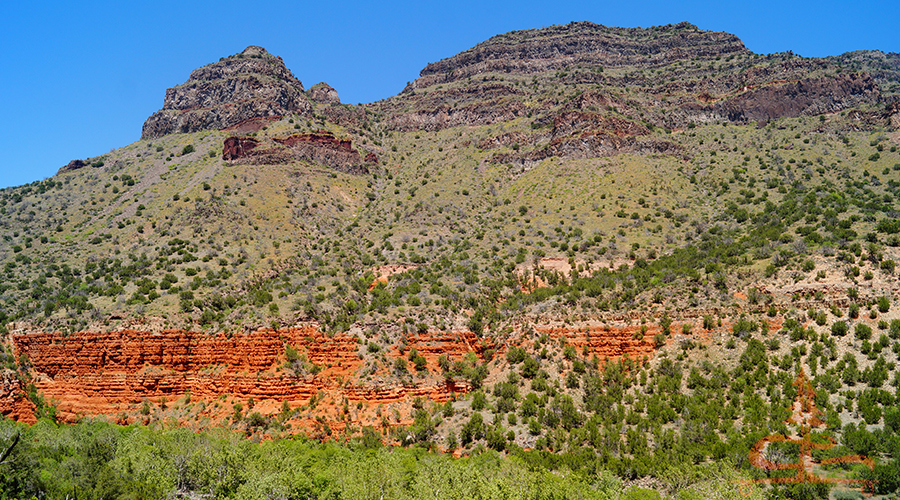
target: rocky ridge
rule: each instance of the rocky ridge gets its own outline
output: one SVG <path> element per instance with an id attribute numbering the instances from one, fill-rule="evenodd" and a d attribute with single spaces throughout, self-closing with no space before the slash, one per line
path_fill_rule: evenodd
<path id="1" fill-rule="evenodd" d="M 499 35 L 454 56 L 427 65 L 396 99 L 372 106 L 388 115 L 389 128 L 400 131 L 436 131 L 463 125 L 476 126 L 511 123 L 517 120 L 531 121 L 531 132 L 516 132 L 515 151 L 493 155 L 493 162 L 525 166 L 550 158 L 581 159 L 613 156 L 624 153 L 685 155 L 682 151 L 667 140 L 645 139 L 654 128 L 679 131 L 698 123 L 764 124 L 777 119 L 839 112 L 864 105 L 878 105 L 883 99 L 879 81 L 885 84 L 898 74 L 883 71 L 878 81 L 866 72 L 846 71 L 850 65 L 826 58 L 799 58 L 790 53 L 763 56 L 751 53 L 734 34 L 703 31 L 687 23 L 642 29 L 609 28 L 586 21 L 536 30 L 517 31 Z M 588 86 L 588 90 L 576 94 L 570 102 L 560 102 L 549 89 L 556 85 Z M 502 145 L 505 140 L 499 137 L 484 143 Z"/>
<path id="2" fill-rule="evenodd" d="M 314 103 L 327 105 L 330 104 L 340 104 L 340 99 L 336 90 L 325 82 L 320 82 L 309 89 L 308 93 L 310 98 Z"/>
<path id="3" fill-rule="evenodd" d="M 625 66 L 652 67 L 697 57 L 703 58 L 734 54 L 751 53 L 736 36 L 726 33 L 705 32 L 686 22 L 653 28 L 611 28 L 589 22 L 575 22 L 547 28 L 516 31 L 496 36 L 454 56 L 428 65 L 421 71 L 420 78 L 410 84 L 404 91 L 410 91 L 436 84 L 462 80 L 478 74 L 490 72 L 525 75 L 557 70 L 579 65 L 590 67 L 618 67 Z"/>
<path id="4" fill-rule="evenodd" d="M 303 85 L 285 66 L 281 58 L 271 55 L 262 47 L 250 46 L 241 53 L 195 70 L 184 84 L 167 89 L 163 108 L 149 117 L 143 127 L 142 138 L 147 139 L 160 137 L 172 133 L 187 133 L 207 129 L 223 129 L 252 118 L 282 116 L 290 114 L 308 114 L 312 107 L 304 91 Z"/>

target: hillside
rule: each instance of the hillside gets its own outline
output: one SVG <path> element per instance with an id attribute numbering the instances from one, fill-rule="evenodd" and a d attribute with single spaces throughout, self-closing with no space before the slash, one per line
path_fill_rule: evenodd
<path id="1" fill-rule="evenodd" d="M 193 71 L 186 82 L 166 91 L 162 109 L 146 119 L 140 141 L 96 157 L 74 160 L 52 178 L 0 191 L 0 321 L 3 325 L 1 413 L 26 423 L 48 415 L 68 423 L 99 415 L 121 424 L 178 425 L 200 430 L 222 427 L 273 438 L 299 433 L 321 439 L 365 436 L 468 454 L 487 447 L 510 454 L 530 449 L 570 456 L 584 453 L 622 479 L 657 477 L 662 464 L 722 462 L 752 476 L 747 457 L 753 442 L 769 434 L 786 434 L 798 373 L 808 374 L 827 433 L 841 443 L 824 457 L 852 454 L 878 457 L 880 467 L 897 467 L 900 328 L 896 263 L 900 258 L 897 199 L 900 194 L 900 55 L 859 51 L 827 58 L 753 54 L 735 35 L 700 30 L 687 23 L 649 28 L 615 28 L 584 22 L 501 34 L 447 59 L 431 63 L 399 95 L 367 105 L 342 105 L 337 90 L 322 82 L 307 89 L 279 58 L 256 46 Z"/>

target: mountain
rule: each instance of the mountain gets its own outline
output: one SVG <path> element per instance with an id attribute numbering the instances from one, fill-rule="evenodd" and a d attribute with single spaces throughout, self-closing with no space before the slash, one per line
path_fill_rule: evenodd
<path id="1" fill-rule="evenodd" d="M 96 157 L 71 161 L 50 179 L 0 191 L 0 315 L 4 328 L 1 413 L 29 423 L 46 414 L 67 422 L 101 414 L 120 423 L 174 422 L 197 430 L 220 426 L 271 438 L 299 432 L 326 440 L 376 431 L 399 445 L 419 442 L 468 454 L 478 446 L 573 453 L 582 447 L 624 478 L 652 474 L 659 464 L 729 458 L 739 468 L 752 443 L 741 437 L 780 433 L 799 369 L 809 374 L 832 433 L 855 453 L 893 457 L 891 449 L 858 445 L 859 432 L 894 440 L 900 339 L 895 262 L 900 258 L 896 201 L 900 193 L 900 54 L 859 52 L 824 58 L 754 54 L 733 34 L 704 31 L 688 23 L 647 28 L 617 28 L 579 22 L 499 35 L 447 59 L 428 64 L 400 94 L 374 103 L 347 106 L 325 82 L 306 89 L 279 58 L 255 46 L 194 71 L 185 83 L 167 90 L 162 108 L 145 121 L 141 141 Z"/>
<path id="2" fill-rule="evenodd" d="M 279 116 L 290 114 L 308 115 L 312 108 L 304 92 L 303 86 L 284 65 L 280 57 L 273 56 L 261 47 L 251 46 L 240 53 L 195 70 L 183 85 L 167 89 L 163 109 L 149 117 L 143 127 L 142 139 L 151 139 L 174 133 L 188 133 L 202 130 L 227 128 L 249 119 Z"/>

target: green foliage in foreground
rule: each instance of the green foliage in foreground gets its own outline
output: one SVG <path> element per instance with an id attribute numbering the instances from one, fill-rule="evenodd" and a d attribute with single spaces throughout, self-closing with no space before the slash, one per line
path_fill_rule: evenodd
<path id="1" fill-rule="evenodd" d="M 588 462 L 576 472 L 559 468 L 552 470 L 539 465 L 527 454 L 503 457 L 490 450 L 460 460 L 421 449 L 367 447 L 359 443 L 338 444 L 313 442 L 302 438 L 256 443 L 224 430 L 198 434 L 182 428 L 161 430 L 145 427 L 121 427 L 102 422 L 85 422 L 70 426 L 59 426 L 45 419 L 30 428 L 4 419 L 0 424 L 0 445 L 5 451 L 18 433 L 22 436 L 5 463 L 0 465 L 0 499 L 23 498 L 142 499 L 168 498 L 175 494 L 208 495 L 212 498 L 265 499 L 315 498 L 320 499 L 420 498 L 439 499 L 479 498 L 578 499 L 657 498 L 653 491 L 624 487 L 622 480 Z M 732 467 L 720 464 L 683 466 L 664 471 L 657 479 L 664 496 L 679 498 L 741 498 L 732 481 L 740 478 Z"/>

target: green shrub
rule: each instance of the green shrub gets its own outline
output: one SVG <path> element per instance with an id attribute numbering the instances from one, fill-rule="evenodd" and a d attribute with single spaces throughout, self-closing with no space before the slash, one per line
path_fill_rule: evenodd
<path id="1" fill-rule="evenodd" d="M 297 350 L 290 344 L 285 344 L 285 357 L 288 362 L 292 363 L 298 361 L 300 356 Z"/>
<path id="2" fill-rule="evenodd" d="M 479 390 L 472 393 L 472 397 L 471 408 L 476 411 L 479 411 L 485 408 L 487 402 L 485 393 Z"/>
<path id="3" fill-rule="evenodd" d="M 522 362 L 526 360 L 527 354 L 524 348 L 518 347 L 511 347 L 507 352 L 506 357 L 507 361 L 511 364 L 517 364 Z"/>
<path id="4" fill-rule="evenodd" d="M 833 323 L 831 327 L 831 331 L 832 335 L 840 337 L 844 336 L 849 332 L 849 328 L 846 322 L 842 321 L 838 321 Z"/>
<path id="5" fill-rule="evenodd" d="M 872 334 L 872 330 L 869 326 L 862 323 L 858 323 L 855 328 L 855 335 L 857 339 L 862 340 L 867 340 L 871 338 Z"/>

